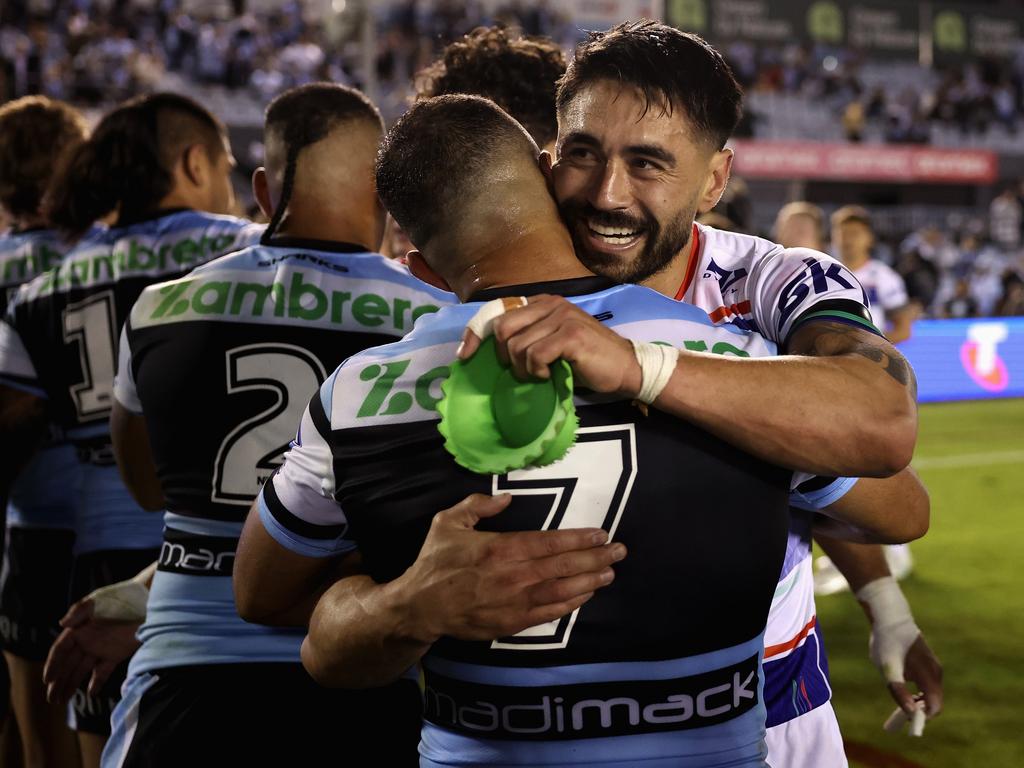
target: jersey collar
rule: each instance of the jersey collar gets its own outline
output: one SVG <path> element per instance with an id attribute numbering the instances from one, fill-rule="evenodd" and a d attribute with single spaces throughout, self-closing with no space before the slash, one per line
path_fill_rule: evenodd
<path id="1" fill-rule="evenodd" d="M 491 288 L 478 291 L 468 297 L 467 302 L 487 301 L 497 298 L 512 296 L 525 296 L 543 294 L 553 294 L 566 297 L 584 295 L 595 293 L 614 287 L 618 284 L 609 278 L 598 276 L 585 277 Z"/>
<path id="2" fill-rule="evenodd" d="M 356 243 L 313 239 L 283 235 L 273 237 L 265 244 L 270 247 L 274 247 L 342 253 L 368 253 L 373 252 L 364 246 Z"/>
<path id="3" fill-rule="evenodd" d="M 684 279 L 675 296 L 675 300 L 681 301 L 689 288 L 693 279 L 699 259 L 700 243 L 699 231 L 696 223 L 692 225 L 691 246 L 686 273 Z"/>
<path id="4" fill-rule="evenodd" d="M 118 229 L 148 221 L 159 219 L 164 217 L 194 209 L 187 207 L 173 207 L 169 208 L 158 209 L 147 213 L 129 217 L 119 217 L 116 222 L 111 229 Z"/>

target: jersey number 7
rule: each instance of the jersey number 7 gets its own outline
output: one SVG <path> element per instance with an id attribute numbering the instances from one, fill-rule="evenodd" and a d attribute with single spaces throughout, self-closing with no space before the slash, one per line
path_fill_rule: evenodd
<path id="1" fill-rule="evenodd" d="M 608 532 L 610 542 L 614 536 L 632 489 L 637 470 L 635 430 L 632 424 L 579 428 L 575 443 L 563 459 L 549 466 L 518 470 L 493 478 L 493 493 L 509 493 L 513 495 L 551 496 L 551 506 L 541 530 L 600 527 Z M 577 608 L 573 613 L 558 620 L 528 628 L 511 637 L 500 638 L 492 642 L 491 648 L 510 650 L 548 650 L 565 648 L 581 608 Z"/>

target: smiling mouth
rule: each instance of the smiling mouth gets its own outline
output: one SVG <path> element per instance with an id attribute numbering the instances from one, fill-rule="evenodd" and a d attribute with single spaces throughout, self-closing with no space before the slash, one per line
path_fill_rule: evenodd
<path id="1" fill-rule="evenodd" d="M 632 246 L 644 236 L 644 229 L 633 229 L 621 227 L 612 227 L 600 225 L 584 220 L 583 224 L 591 242 L 598 246 L 621 248 Z"/>

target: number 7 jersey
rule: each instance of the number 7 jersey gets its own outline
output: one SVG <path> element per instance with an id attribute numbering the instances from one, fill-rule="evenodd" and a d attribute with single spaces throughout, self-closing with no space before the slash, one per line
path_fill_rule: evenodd
<path id="1" fill-rule="evenodd" d="M 295 445 L 260 495 L 260 517 L 265 528 L 281 545 L 306 556 L 331 556 L 358 545 L 367 571 L 379 582 L 396 578 L 415 560 L 434 514 L 473 493 L 512 493 L 511 507 L 479 528 L 509 530 L 601 526 L 630 549 L 613 583 L 568 617 L 489 643 L 442 638 L 424 658 L 426 720 L 420 750 L 424 766 L 459 765 L 762 766 L 765 715 L 760 667 L 765 622 L 785 552 L 792 473 L 753 458 L 681 420 L 615 398 L 576 392 L 579 433 L 566 458 L 551 465 L 494 476 L 475 474 L 456 465 L 437 430 L 436 402 L 463 330 L 479 303 L 441 309 L 401 342 L 355 355 L 331 376 L 307 407 Z M 601 277 L 484 291 L 473 298 L 559 292 L 625 337 L 740 357 L 773 355 L 776 347 L 761 336 L 711 324 L 705 313 L 638 286 L 612 286 Z"/>

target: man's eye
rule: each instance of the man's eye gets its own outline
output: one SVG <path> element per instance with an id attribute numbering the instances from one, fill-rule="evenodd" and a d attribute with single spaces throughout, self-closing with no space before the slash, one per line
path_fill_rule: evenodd
<path id="1" fill-rule="evenodd" d="M 638 158 L 631 161 L 634 168 L 645 171 L 650 170 L 659 170 L 660 168 L 656 164 L 649 160 L 642 158 Z"/>
<path id="2" fill-rule="evenodd" d="M 564 153 L 566 157 L 576 160 L 590 160 L 594 158 L 594 154 L 592 150 L 584 147 L 574 147 L 569 149 Z"/>

